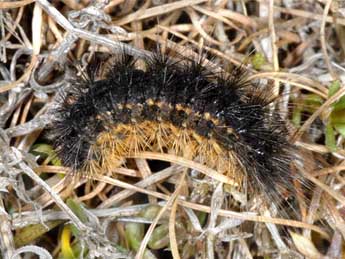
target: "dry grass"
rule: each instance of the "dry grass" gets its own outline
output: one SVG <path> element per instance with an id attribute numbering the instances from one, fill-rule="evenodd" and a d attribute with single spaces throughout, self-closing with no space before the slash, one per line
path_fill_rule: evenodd
<path id="1" fill-rule="evenodd" d="M 0 245 L 2 258 L 9 259 L 30 252 L 46 258 L 75 258 L 81 254 L 88 258 L 248 258 L 345 258 L 343 250 L 345 235 L 344 159 L 345 113 L 345 84 L 345 0 L 306 1 L 267 1 L 147 0 L 80 1 L 23 0 L 0 2 L 0 207 Z M 263 207 L 261 197 L 251 197 L 230 185 L 222 183 L 217 172 L 202 165 L 173 156 L 146 152 L 128 159 L 127 166 L 116 169 L 108 175 L 94 176 L 92 181 L 64 176 L 68 171 L 54 157 L 54 152 L 44 137 L 45 129 L 54 116 L 48 112 L 54 104 L 56 93 L 65 86 L 66 60 L 79 60 L 84 68 L 93 52 L 120 53 L 125 47 L 131 55 L 138 57 L 148 54 L 158 43 L 163 49 L 170 48 L 191 57 L 197 57 L 199 48 L 205 49 L 213 63 L 220 63 L 226 68 L 245 63 L 252 79 L 259 79 L 274 86 L 274 95 L 280 96 L 279 110 L 291 125 L 291 140 L 300 148 L 304 163 L 294 166 L 316 186 L 303 197 L 298 197 L 293 205 L 299 210 L 298 217 L 283 220 L 274 209 Z M 154 170 L 149 163 L 150 159 L 170 161 L 168 168 Z M 209 175 L 203 181 L 195 177 L 197 170 Z"/>

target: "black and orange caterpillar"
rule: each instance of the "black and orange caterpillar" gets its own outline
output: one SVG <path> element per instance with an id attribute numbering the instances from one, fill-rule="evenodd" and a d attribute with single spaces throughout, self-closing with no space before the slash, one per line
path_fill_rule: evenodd
<path id="1" fill-rule="evenodd" d="M 269 87 L 260 88 L 257 84 L 248 81 L 243 68 L 235 68 L 229 73 L 225 73 L 203 64 L 202 58 L 197 61 L 182 57 L 171 57 L 166 54 L 155 53 L 142 59 L 146 66 L 145 70 L 136 68 L 135 64 L 137 60 L 125 54 L 118 58 L 103 78 L 95 80 L 92 74 L 74 81 L 71 88 L 63 97 L 56 114 L 53 130 L 55 138 L 55 146 L 64 165 L 78 172 L 104 173 L 119 165 L 121 159 L 145 151 L 172 153 L 196 161 L 216 170 L 220 173 L 228 176 L 240 184 L 245 178 L 250 188 L 259 190 L 272 196 L 281 193 L 281 189 L 291 190 L 296 176 L 292 175 L 289 167 L 293 156 L 293 149 L 287 140 L 288 134 L 285 123 L 278 114 L 271 111 L 269 106 L 273 100 L 271 91 Z"/>

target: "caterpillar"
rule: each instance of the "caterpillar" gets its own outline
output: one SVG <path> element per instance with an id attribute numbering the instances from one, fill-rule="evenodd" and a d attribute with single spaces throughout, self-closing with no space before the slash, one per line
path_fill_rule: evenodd
<path id="1" fill-rule="evenodd" d="M 278 113 L 269 108 L 274 99 L 270 87 L 264 87 L 249 81 L 246 73 L 242 67 L 235 68 L 227 74 L 212 66 L 204 65 L 203 58 L 196 60 L 157 51 L 152 55 L 141 58 L 147 68 L 141 69 L 136 67 L 137 60 L 124 53 L 117 58 L 101 79 L 95 79 L 94 71 L 73 81 L 71 89 L 64 94 L 56 111 L 56 118 L 53 124 L 54 145 L 64 165 L 84 174 L 104 174 L 120 164 L 121 159 L 146 151 L 174 154 L 203 164 L 234 180 L 236 185 L 243 186 L 244 180 L 251 190 L 264 193 L 271 198 L 281 197 L 282 190 L 289 192 L 293 191 L 293 182 L 298 176 L 291 174 L 290 164 L 294 157 L 294 147 L 289 143 L 287 126 Z"/>

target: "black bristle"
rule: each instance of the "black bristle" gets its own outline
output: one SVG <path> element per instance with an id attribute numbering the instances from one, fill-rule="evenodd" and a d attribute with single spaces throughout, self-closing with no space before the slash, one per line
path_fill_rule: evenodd
<path id="1" fill-rule="evenodd" d="M 289 165 L 293 157 L 292 148 L 287 139 L 288 133 L 284 123 L 278 114 L 270 112 L 271 97 L 267 88 L 261 89 L 254 84 L 246 80 L 246 74 L 242 68 L 234 69 L 230 75 L 220 73 L 211 68 L 202 65 L 202 60 L 198 62 L 183 58 L 170 58 L 167 54 L 155 54 L 145 59 L 147 70 L 140 70 L 135 67 L 135 60 L 125 54 L 115 62 L 105 78 L 97 81 L 91 75 L 90 80 L 80 80 L 74 84 L 72 91 L 63 97 L 63 101 L 57 111 L 57 118 L 53 126 L 53 131 L 56 137 L 55 146 L 65 166 L 72 167 L 74 171 L 81 169 L 85 161 L 89 159 L 89 148 L 108 124 L 130 123 L 133 118 L 134 111 L 126 107 L 120 108 L 116 105 L 137 104 L 143 105 L 140 112 L 136 111 L 135 116 L 139 121 L 147 120 L 156 122 L 160 116 L 177 127 L 181 127 L 184 122 L 199 135 L 204 137 L 213 136 L 217 143 L 225 149 L 233 150 L 244 167 L 247 177 L 253 188 L 258 188 L 266 193 L 275 195 L 281 187 L 291 192 L 295 176 L 290 175 Z M 185 111 L 179 111 L 174 108 L 169 114 L 155 105 L 149 105 L 145 102 L 151 98 L 154 102 L 160 101 L 173 107 L 179 104 L 192 110 L 194 114 L 188 116 Z M 211 121 L 194 115 L 207 113 L 221 122 L 219 127 Z M 110 122 L 97 117 L 111 110 Z M 234 133 L 228 132 L 227 127 L 233 129 Z"/>

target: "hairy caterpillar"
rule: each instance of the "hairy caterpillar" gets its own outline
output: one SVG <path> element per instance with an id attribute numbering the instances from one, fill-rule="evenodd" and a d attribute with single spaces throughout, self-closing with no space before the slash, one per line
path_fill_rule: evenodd
<path id="1" fill-rule="evenodd" d="M 293 149 L 287 139 L 288 133 L 284 122 L 278 114 L 270 111 L 269 104 L 273 102 L 270 87 L 261 88 L 246 79 L 246 73 L 240 68 L 233 69 L 230 75 L 219 72 L 214 68 L 202 65 L 202 59 L 196 61 L 183 57 L 171 57 L 166 54 L 156 53 L 143 59 L 146 69 L 138 69 L 135 65 L 136 60 L 125 54 L 116 60 L 110 69 L 102 79 L 95 80 L 91 72 L 87 79 L 81 78 L 72 83 L 72 88 L 63 98 L 57 112 L 57 118 L 54 124 L 55 146 L 65 166 L 71 167 L 74 171 L 90 173 L 104 173 L 119 165 L 121 159 L 143 151 L 151 151 L 165 153 L 172 152 L 177 155 L 204 164 L 233 179 L 236 184 L 241 185 L 244 178 L 251 190 L 260 191 L 274 198 L 278 197 L 283 190 L 292 192 L 295 175 L 291 174 L 289 167 L 293 157 Z"/>

